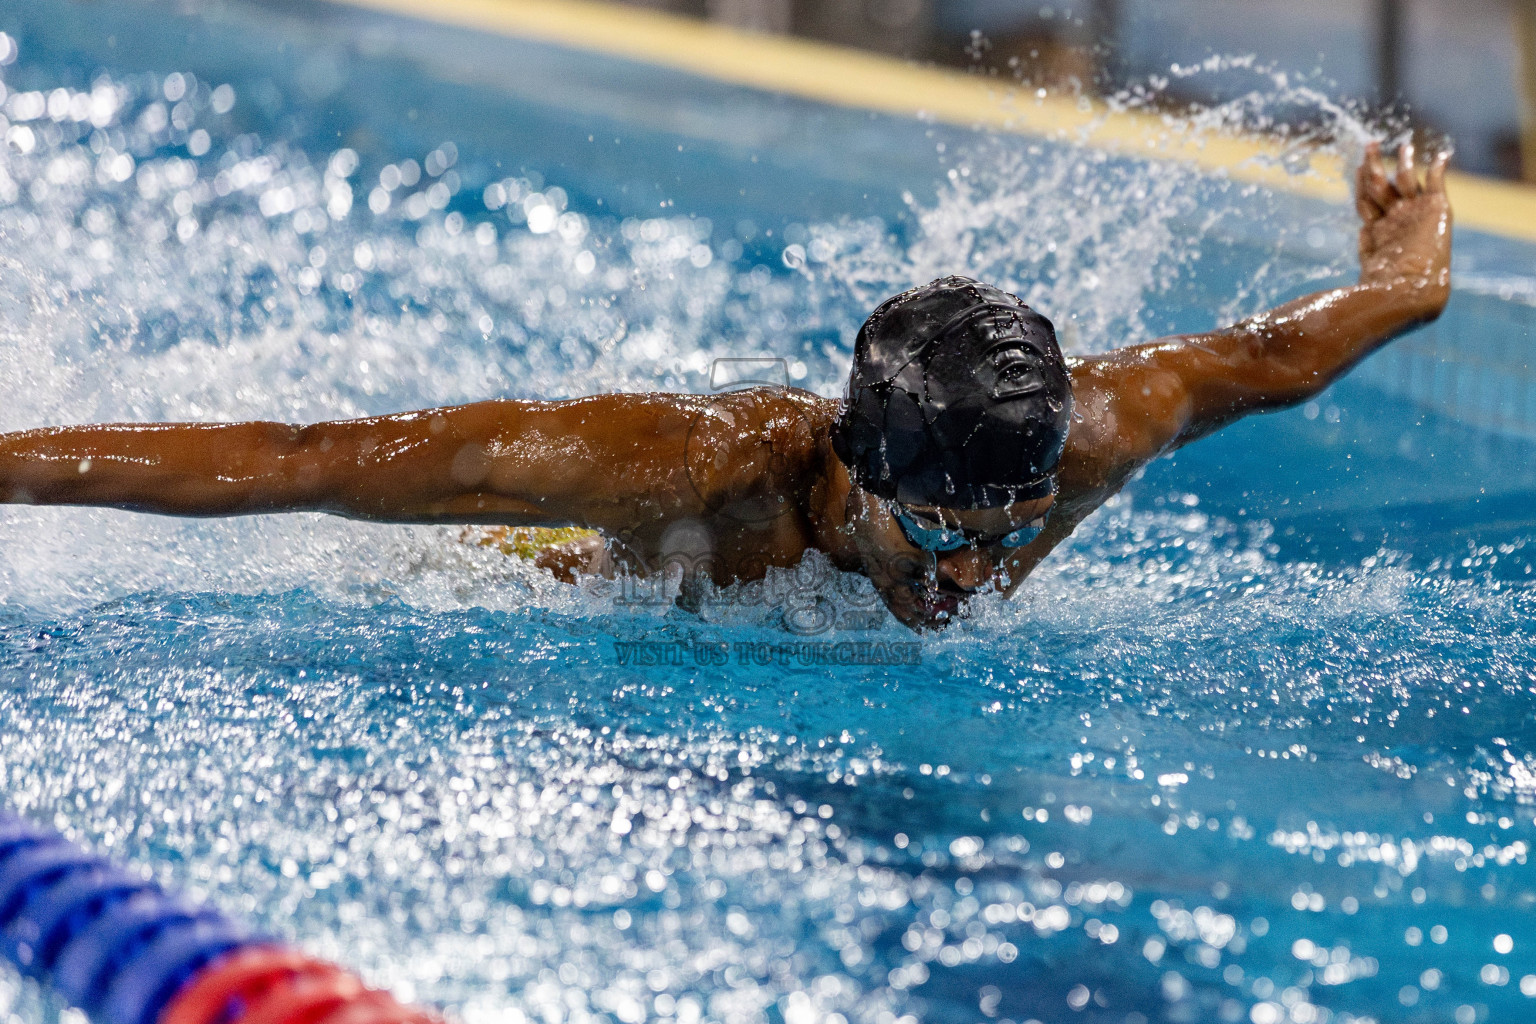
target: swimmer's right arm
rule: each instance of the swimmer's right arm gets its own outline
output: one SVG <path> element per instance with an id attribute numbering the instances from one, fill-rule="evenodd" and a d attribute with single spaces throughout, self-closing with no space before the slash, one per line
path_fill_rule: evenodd
<path id="1" fill-rule="evenodd" d="M 1446 153 L 1438 156 L 1421 182 L 1410 145 L 1399 151 L 1397 174 L 1388 177 L 1378 147 L 1370 146 L 1357 175 L 1357 211 L 1360 217 L 1360 275 L 1356 284 L 1304 296 L 1225 328 L 1201 334 L 1169 338 L 1083 360 L 1073 369 L 1074 393 L 1085 422 L 1076 448 L 1087 449 L 1076 461 L 1104 463 L 1089 475 L 1101 491 L 1113 491 L 1133 470 L 1161 453 L 1198 439 L 1246 415 L 1290 406 L 1315 397 L 1377 348 L 1440 315 L 1450 295 L 1451 210 L 1445 189 Z"/>
<path id="2" fill-rule="evenodd" d="M 291 511 L 315 511 L 384 522 L 573 525 L 613 531 L 707 512 L 683 468 L 687 433 L 697 413 L 688 396 L 615 394 L 558 402 L 495 401 L 404 414 L 294 426 L 272 422 L 117 424 L 58 427 L 0 435 L 0 500 L 11 503 L 100 506 L 179 516 L 223 516 Z"/>

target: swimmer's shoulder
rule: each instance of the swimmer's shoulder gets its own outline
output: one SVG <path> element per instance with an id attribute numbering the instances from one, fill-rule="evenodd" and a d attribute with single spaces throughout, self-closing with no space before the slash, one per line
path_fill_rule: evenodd
<path id="1" fill-rule="evenodd" d="M 802 389 L 780 386 L 758 386 L 704 396 L 689 431 L 686 459 L 691 482 L 709 492 L 708 501 L 764 500 L 781 494 L 797 505 L 822 473 L 826 452 L 830 452 L 830 430 L 840 404 Z"/>
<path id="2" fill-rule="evenodd" d="M 1060 476 L 1063 499 L 1074 493 L 1096 496 L 1099 501 L 1118 490 L 1135 471 L 1165 451 L 1182 423 L 1184 393 L 1175 380 L 1144 356 L 1150 346 L 1139 346 L 1096 355 L 1068 359 L 1075 404 L 1061 463 Z"/>
<path id="3" fill-rule="evenodd" d="M 532 411 L 575 422 L 630 426 L 692 425 L 702 416 L 728 414 L 731 418 L 763 428 L 783 427 L 787 419 L 803 419 L 813 427 L 829 427 L 841 408 L 838 400 L 824 398 L 804 389 L 775 385 L 761 385 L 708 394 L 673 392 L 612 392 L 549 400 L 495 399 L 464 408 L 500 409 L 512 418 Z"/>
<path id="4" fill-rule="evenodd" d="M 703 397 L 703 407 L 711 411 L 726 412 L 741 423 L 783 445 L 813 444 L 817 438 L 828 433 L 839 412 L 841 404 L 838 400 L 825 398 L 803 389 L 776 385 L 761 385 Z"/>

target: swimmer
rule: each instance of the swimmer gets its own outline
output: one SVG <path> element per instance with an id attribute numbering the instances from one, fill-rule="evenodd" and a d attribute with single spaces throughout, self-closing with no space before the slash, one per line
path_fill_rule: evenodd
<path id="1" fill-rule="evenodd" d="M 788 388 L 758 388 L 718 395 L 608 394 L 562 401 L 493 400 L 455 407 L 301 426 L 266 422 L 96 425 L 39 429 L 0 436 L 0 500 L 13 503 L 103 506 L 179 517 L 313 511 L 379 522 L 588 528 L 603 542 L 567 548 L 548 563 L 570 576 L 586 572 L 647 571 L 688 559 L 716 586 L 762 578 L 770 567 L 793 567 L 813 548 L 841 570 L 868 575 L 894 617 L 915 630 L 951 623 L 978 592 L 1013 593 L 1039 562 L 1147 462 L 1250 414 L 1283 408 L 1313 398 L 1382 344 L 1439 316 L 1449 296 L 1451 223 L 1442 153 L 1421 180 L 1411 145 L 1404 145 L 1390 174 L 1376 145 L 1368 149 L 1356 176 L 1360 271 L 1357 284 L 1306 296 L 1223 329 L 1128 347 L 1100 355 L 1064 360 L 1049 320 L 1007 292 L 966 278 L 948 276 L 880 304 L 858 333 L 846 397 L 839 401 Z"/>

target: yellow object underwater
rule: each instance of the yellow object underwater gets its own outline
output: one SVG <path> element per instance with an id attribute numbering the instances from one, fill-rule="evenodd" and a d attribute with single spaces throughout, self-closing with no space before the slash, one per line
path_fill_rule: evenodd
<path id="1" fill-rule="evenodd" d="M 574 542 L 597 536 L 596 532 L 588 529 L 573 527 L 552 528 L 542 527 L 505 527 L 499 526 L 476 530 L 467 530 L 461 538 L 466 543 L 472 542 L 478 547 L 494 547 L 503 554 L 532 560 L 543 553 Z"/>

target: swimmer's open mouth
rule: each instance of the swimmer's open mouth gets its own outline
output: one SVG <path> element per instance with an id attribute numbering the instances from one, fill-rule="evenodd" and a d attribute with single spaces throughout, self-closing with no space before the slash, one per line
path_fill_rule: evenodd
<path id="1" fill-rule="evenodd" d="M 914 603 L 927 619 L 936 620 L 941 617 L 952 618 L 974 594 L 961 590 L 949 588 L 941 584 L 937 588 L 924 585 L 913 585 L 912 590 Z"/>

